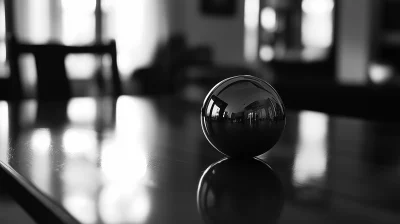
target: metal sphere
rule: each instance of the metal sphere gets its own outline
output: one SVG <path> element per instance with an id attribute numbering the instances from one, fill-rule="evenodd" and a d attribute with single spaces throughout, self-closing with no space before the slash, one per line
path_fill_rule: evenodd
<path id="1" fill-rule="evenodd" d="M 252 158 L 248 160 L 244 159 L 230 159 L 222 160 L 210 166 L 203 174 L 198 185 L 197 196 L 197 207 L 203 219 L 206 223 L 276 223 L 280 216 L 284 203 L 284 191 L 280 179 L 270 167 L 262 161 Z"/>
<path id="2" fill-rule="evenodd" d="M 256 77 L 246 75 L 244 76 L 237 76 L 226 79 L 214 86 L 205 98 L 201 111 L 201 124 L 204 134 L 213 147 L 227 156 L 232 157 L 252 157 L 260 155 L 271 149 L 278 141 L 284 129 L 286 121 L 285 111 L 283 103 L 280 97 L 273 87 L 265 81 Z"/>

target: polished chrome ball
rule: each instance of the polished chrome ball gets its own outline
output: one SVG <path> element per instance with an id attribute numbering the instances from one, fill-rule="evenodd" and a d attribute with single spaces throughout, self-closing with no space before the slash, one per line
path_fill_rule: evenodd
<path id="1" fill-rule="evenodd" d="M 271 168 L 262 161 L 255 159 L 240 159 L 228 158 L 220 161 L 210 166 L 204 173 L 199 181 L 197 195 L 197 203 L 198 209 L 205 223 L 261 223 L 265 224 L 270 223 L 277 223 L 281 213 L 284 203 L 284 194 L 283 187 L 279 178 Z"/>
<path id="2" fill-rule="evenodd" d="M 285 127 L 286 119 L 284 106 L 281 99 L 272 86 L 265 81 L 256 77 L 246 75 L 233 77 L 223 80 L 210 90 L 204 101 L 201 111 L 201 123 L 204 134 L 210 143 L 219 151 L 227 156 L 234 157 L 252 157 L 260 155 L 271 149 L 278 141 Z"/>

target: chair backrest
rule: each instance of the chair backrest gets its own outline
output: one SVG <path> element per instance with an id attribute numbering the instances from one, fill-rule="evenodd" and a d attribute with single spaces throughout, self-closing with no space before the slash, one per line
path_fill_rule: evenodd
<path id="1" fill-rule="evenodd" d="M 70 83 L 68 79 L 65 64 L 65 59 L 68 54 L 78 54 L 89 53 L 97 55 L 111 55 L 111 61 L 112 79 L 113 95 L 119 96 L 122 93 L 121 84 L 117 63 L 116 44 L 114 40 L 107 44 L 97 44 L 81 46 L 69 46 L 51 43 L 47 44 L 31 44 L 21 43 L 16 40 L 16 38 L 9 38 L 10 64 L 11 79 L 13 95 L 17 98 L 23 97 L 22 92 L 21 75 L 18 60 L 20 55 L 23 54 L 28 53 L 33 55 L 35 59 L 37 72 L 37 98 L 40 100 L 67 99 L 72 96 Z"/>

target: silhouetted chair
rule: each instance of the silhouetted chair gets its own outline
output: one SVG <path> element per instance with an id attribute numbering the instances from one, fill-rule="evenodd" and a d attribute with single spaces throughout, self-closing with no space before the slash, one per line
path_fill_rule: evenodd
<path id="1" fill-rule="evenodd" d="M 13 97 L 17 99 L 23 97 L 22 92 L 21 75 L 18 61 L 20 54 L 31 54 L 34 56 L 37 70 L 37 98 L 40 100 L 52 100 L 67 99 L 72 96 L 71 89 L 71 85 L 68 79 L 65 64 L 65 59 L 68 54 L 74 54 L 89 53 L 97 55 L 111 55 L 111 62 L 113 95 L 117 96 L 122 93 L 121 84 L 118 70 L 117 61 L 116 45 L 115 41 L 112 41 L 108 44 L 98 44 L 79 46 L 68 46 L 60 44 L 31 44 L 21 43 L 16 40 L 16 38 L 9 38 L 11 80 Z"/>

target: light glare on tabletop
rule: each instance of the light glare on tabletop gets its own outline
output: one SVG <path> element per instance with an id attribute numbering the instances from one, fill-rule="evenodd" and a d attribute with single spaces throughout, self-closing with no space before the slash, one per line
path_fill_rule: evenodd
<path id="1" fill-rule="evenodd" d="M 25 100 L 23 104 L 21 104 L 21 112 L 19 118 L 18 118 L 22 126 L 29 126 L 34 124 L 37 117 L 38 103 L 36 100 L 32 99 L 30 100 Z"/>
<path id="2" fill-rule="evenodd" d="M 142 184 L 141 181 L 146 177 L 146 173 L 148 164 L 146 156 L 139 145 L 133 144 L 133 147 L 129 147 L 125 145 L 122 145 L 113 141 L 104 141 L 103 146 L 101 157 L 101 166 L 105 179 L 109 183 L 121 184 L 128 186 L 134 186 L 138 184 Z"/>
<path id="3" fill-rule="evenodd" d="M 151 210 L 151 202 L 149 194 L 144 187 L 140 187 L 134 188 L 129 188 L 119 185 L 109 185 L 104 188 L 100 194 L 99 203 L 99 207 L 100 215 L 103 221 L 109 223 L 145 223 L 148 217 Z"/>
<path id="4" fill-rule="evenodd" d="M 68 156 L 82 156 L 91 161 L 95 161 L 97 153 L 96 152 L 96 132 L 92 130 L 87 129 L 75 128 L 70 128 L 65 131 L 63 136 L 63 140 L 64 152 L 68 154 Z"/>
<path id="5" fill-rule="evenodd" d="M 152 144 L 155 144 L 156 135 L 156 131 L 158 127 L 157 121 L 156 110 L 154 104 L 144 99 L 133 97 L 121 96 L 123 97 L 118 98 L 116 112 L 116 137 L 118 142 L 124 142 L 121 144 L 129 145 L 133 143 L 140 144 L 145 147 L 144 151 L 145 150 L 149 149 Z"/>
<path id="6" fill-rule="evenodd" d="M 49 150 L 51 143 L 51 137 L 50 130 L 48 129 L 42 128 L 44 129 L 37 129 L 33 131 L 31 139 L 31 144 L 34 151 L 40 153 L 45 153 Z"/>
<path id="7" fill-rule="evenodd" d="M 80 221 L 84 223 L 97 223 L 97 207 L 96 205 L 98 193 L 102 183 L 101 176 L 96 163 L 92 161 L 73 156 L 67 156 L 61 170 L 61 178 L 63 191 L 62 192 L 62 202 L 69 212 L 76 217 Z"/>
<path id="8" fill-rule="evenodd" d="M 97 220 L 96 207 L 95 201 L 91 198 L 84 194 L 78 194 L 74 195 L 69 195 L 63 200 L 63 204 L 72 215 L 77 218 L 80 222 L 88 224 L 96 223 Z"/>
<path id="9" fill-rule="evenodd" d="M 52 189 L 51 182 L 52 176 L 50 170 L 51 164 L 50 160 L 51 142 L 52 142 L 50 129 L 43 128 L 41 129 L 34 129 L 31 137 L 32 155 L 32 166 L 30 170 L 32 179 L 39 188 L 43 191 L 50 194 L 52 193 Z"/>
<path id="10" fill-rule="evenodd" d="M 9 141 L 9 118 L 8 107 L 8 103 L 4 101 L 0 101 L 0 160 L 5 160 L 7 157 L 7 152 Z"/>
<path id="11" fill-rule="evenodd" d="M 308 111 L 304 111 L 299 114 L 299 137 L 296 149 L 296 153 L 293 170 L 293 184 L 296 186 L 300 186 L 310 184 L 321 184 L 325 176 L 327 163 L 327 137 L 328 117 L 321 113 Z"/>
<path id="12" fill-rule="evenodd" d="M 96 107 L 96 103 L 95 99 L 87 98 L 77 98 L 70 100 L 69 104 L 68 102 L 67 113 L 68 119 L 73 123 L 92 123 L 95 121 L 97 113 Z"/>
<path id="13" fill-rule="evenodd" d="M 149 195 L 147 191 L 151 179 L 148 169 L 148 160 L 147 156 L 149 152 L 154 146 L 156 137 L 154 134 L 157 127 L 157 123 L 154 105 L 146 100 L 139 98 L 122 96 L 117 100 L 116 121 L 116 128 L 114 137 L 104 140 L 101 147 L 101 168 L 104 179 L 104 186 L 100 194 L 99 203 L 100 216 L 104 222 L 113 223 L 125 223 L 130 222 L 137 223 L 141 223 L 145 222 L 150 212 L 151 207 L 151 203 Z"/>

